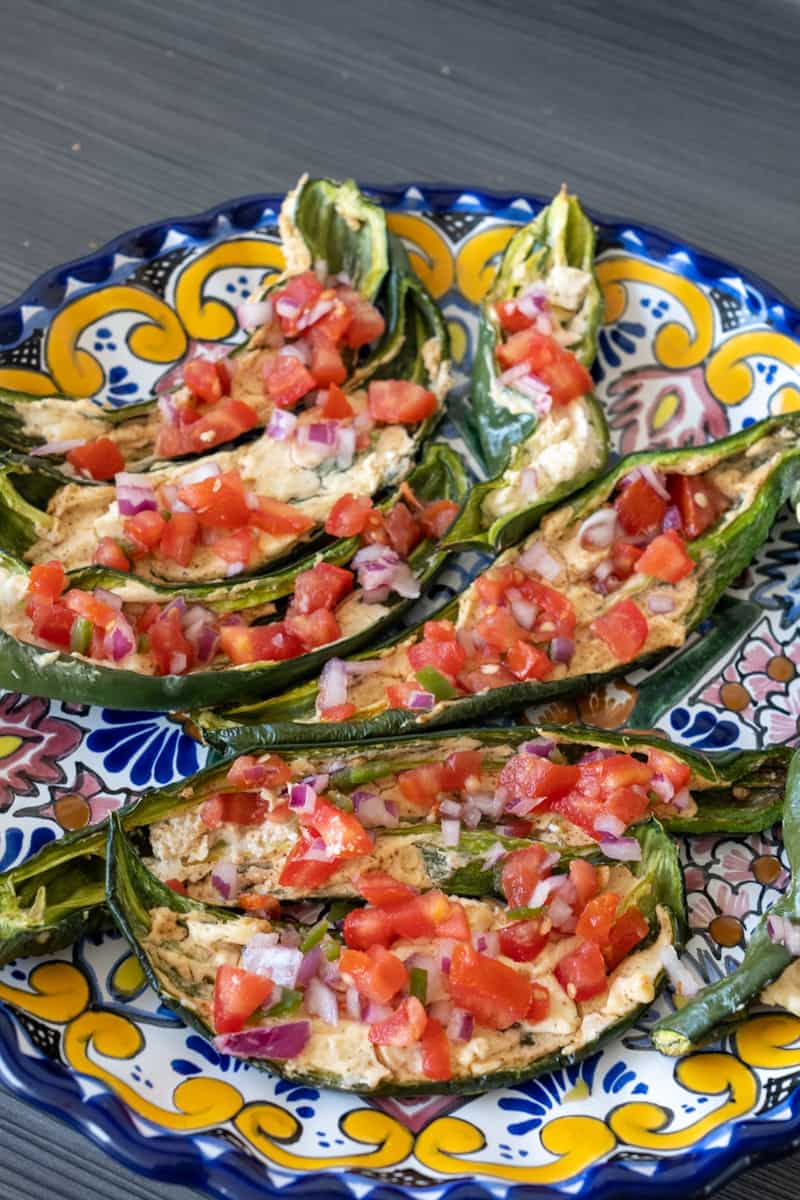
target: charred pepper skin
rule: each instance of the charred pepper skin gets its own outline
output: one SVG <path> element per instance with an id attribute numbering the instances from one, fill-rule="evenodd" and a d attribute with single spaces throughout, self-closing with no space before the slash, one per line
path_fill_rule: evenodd
<path id="1" fill-rule="evenodd" d="M 147 978 L 163 1002 L 206 1039 L 213 1039 L 214 1033 L 194 1011 L 184 1006 L 158 975 L 144 945 L 151 926 L 149 911 L 164 907 L 179 913 L 202 910 L 223 922 L 233 918 L 230 910 L 211 909 L 179 896 L 155 878 L 136 855 L 123 830 L 118 813 L 111 815 L 106 864 L 107 903 L 117 926 L 136 955 Z M 291 1062 L 249 1058 L 251 1065 L 299 1082 L 375 1095 L 467 1094 L 514 1084 L 580 1061 L 623 1032 L 643 1014 L 649 1004 L 636 1004 L 598 1036 L 575 1053 L 557 1052 L 521 1069 L 494 1072 L 475 1077 L 456 1077 L 447 1081 L 426 1081 L 409 1084 L 387 1082 L 372 1090 L 345 1082 L 330 1071 L 292 1070 Z M 657 908 L 668 913 L 674 944 L 680 944 L 685 926 L 685 902 L 676 846 L 656 821 L 640 826 L 636 834 L 642 849 L 642 859 L 631 867 L 639 882 L 635 890 L 636 902 L 651 926 L 651 941 L 658 928 Z M 656 992 L 663 983 L 663 972 L 654 982 Z"/>
<path id="2" fill-rule="evenodd" d="M 748 1016 L 751 1006 L 757 1002 L 764 989 L 778 978 L 794 959 L 786 947 L 772 940 L 767 929 L 771 917 L 784 918 L 794 922 L 800 921 L 800 754 L 795 753 L 788 770 L 785 799 L 782 814 L 782 837 L 789 863 L 790 879 L 784 895 L 762 916 L 748 941 L 742 961 L 730 974 L 691 997 L 684 1006 L 658 1021 L 651 1030 L 651 1040 L 657 1049 L 667 1055 L 683 1055 L 697 1045 L 716 1040 Z"/>

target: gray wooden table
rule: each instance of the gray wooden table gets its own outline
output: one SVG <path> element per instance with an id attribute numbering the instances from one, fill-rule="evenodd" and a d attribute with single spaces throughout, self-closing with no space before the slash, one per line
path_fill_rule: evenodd
<path id="1" fill-rule="evenodd" d="M 748 5 L 701 2 L 506 0 L 357 0 L 348 4 L 329 0 L 222 0 L 5 0 L 0 7 L 0 302 L 10 300 L 44 269 L 84 253 L 132 226 L 165 216 L 197 211 L 229 196 L 286 188 L 302 170 L 381 182 L 422 179 L 549 193 L 565 178 L 590 207 L 658 224 L 765 277 L 798 303 L 800 155 L 800 4 L 795 0 L 749 0 Z M 102 1200 L 118 1195 L 137 1200 L 188 1200 L 188 1191 L 134 1177 L 64 1126 L 0 1092 L 0 1198 Z M 796 1196 L 799 1159 L 770 1164 L 728 1185 L 723 1200 Z"/>

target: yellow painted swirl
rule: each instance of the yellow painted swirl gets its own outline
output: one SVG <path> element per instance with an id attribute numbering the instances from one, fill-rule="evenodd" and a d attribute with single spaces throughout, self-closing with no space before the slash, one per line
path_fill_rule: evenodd
<path id="1" fill-rule="evenodd" d="M 406 1159 L 411 1152 L 413 1141 L 411 1133 L 395 1119 L 386 1114 L 370 1109 L 355 1109 L 345 1114 L 340 1123 L 341 1130 L 350 1140 L 375 1147 L 365 1153 L 343 1154 L 328 1156 L 309 1156 L 292 1153 L 286 1146 L 298 1137 L 302 1127 L 293 1115 L 276 1105 L 269 1103 L 255 1103 L 246 1106 L 235 1119 L 236 1128 L 250 1143 L 271 1161 L 286 1168 L 302 1171 L 322 1170 L 336 1167 L 377 1168 L 392 1166 Z"/>
<path id="2" fill-rule="evenodd" d="M 218 271 L 227 268 L 263 267 L 265 271 L 264 281 L 284 269 L 285 261 L 281 246 L 277 243 L 254 237 L 242 237 L 219 243 L 194 259 L 179 273 L 175 287 L 175 308 L 189 336 L 199 340 L 222 340 L 230 336 L 238 327 L 234 309 L 222 300 L 204 297 L 204 288 L 209 278 Z"/>

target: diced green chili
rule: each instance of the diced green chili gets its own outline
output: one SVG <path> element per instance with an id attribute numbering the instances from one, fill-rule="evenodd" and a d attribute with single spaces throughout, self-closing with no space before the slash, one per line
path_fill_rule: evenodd
<path id="1" fill-rule="evenodd" d="M 326 919 L 322 919 L 313 926 L 300 944 L 300 949 L 304 954 L 307 953 L 322 941 L 329 928 L 329 921 Z"/>
<path id="2" fill-rule="evenodd" d="M 424 968 L 416 967 L 412 967 L 409 972 L 409 991 L 411 995 L 415 997 L 423 1004 L 427 1002 L 428 972 Z"/>

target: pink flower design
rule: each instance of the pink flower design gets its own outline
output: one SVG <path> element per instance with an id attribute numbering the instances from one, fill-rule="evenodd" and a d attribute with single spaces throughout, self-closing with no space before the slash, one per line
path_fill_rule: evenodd
<path id="1" fill-rule="evenodd" d="M 800 677 L 790 683 L 787 691 L 781 694 L 771 693 L 766 704 L 761 706 L 757 714 L 757 720 L 765 735 L 765 745 L 772 745 L 782 743 L 796 744 L 800 739 Z"/>
<path id="2" fill-rule="evenodd" d="M 720 866 L 724 877 L 732 882 L 752 881 L 754 877 L 752 866 L 755 855 L 748 844 L 737 844 L 722 855 Z"/>
<path id="3" fill-rule="evenodd" d="M 703 892 L 693 892 L 688 895 L 689 926 L 693 929 L 706 929 L 718 914 L 708 895 Z"/>
<path id="4" fill-rule="evenodd" d="M 757 636 L 751 638 L 739 655 L 727 663 L 720 676 L 706 686 L 700 694 L 699 699 L 718 708 L 726 708 L 721 695 L 725 684 L 740 684 L 751 698 L 745 707 L 736 711 L 742 719 L 755 720 L 755 709 L 765 702 L 772 693 L 785 691 L 787 685 L 785 681 L 772 678 L 768 670 L 771 661 L 778 656 L 787 657 L 796 665 L 800 665 L 800 644 L 794 643 L 787 647 L 778 642 L 765 619 Z"/>
<path id="5" fill-rule="evenodd" d="M 705 886 L 706 880 L 706 874 L 701 867 L 691 866 L 684 869 L 684 880 L 687 893 L 702 892 Z"/>
<path id="6" fill-rule="evenodd" d="M 621 430 L 620 449 L 623 454 L 642 448 L 666 448 L 704 444 L 728 432 L 727 415 L 707 388 L 702 367 L 675 372 L 656 366 L 649 366 L 624 373 L 609 386 L 607 408 L 611 428 Z M 671 403 L 674 409 L 669 413 Z"/>
<path id="7" fill-rule="evenodd" d="M 713 878 L 709 880 L 707 889 L 709 899 L 716 905 L 719 914 L 735 917 L 741 919 L 754 911 L 753 896 L 752 889 L 744 886 L 735 891 L 726 880 Z"/>
<path id="8" fill-rule="evenodd" d="M 15 814 L 21 816 L 33 815 L 56 821 L 66 829 L 81 828 L 99 823 L 111 812 L 117 810 L 127 801 L 129 794 L 126 790 L 109 791 L 96 773 L 78 762 L 74 784 L 55 786 L 50 789 L 50 800 L 43 805 L 20 810 Z M 68 808 L 69 798 L 73 798 L 73 803 Z M 87 803 L 81 806 L 80 799 Z"/>
<path id="9" fill-rule="evenodd" d="M 83 732 L 79 726 L 65 719 L 49 715 L 50 702 L 44 699 L 24 697 L 10 692 L 0 698 L 0 811 L 7 811 L 16 796 L 30 796 L 36 794 L 38 784 L 60 783 L 66 778 L 60 762 L 75 750 L 82 740 Z"/>

